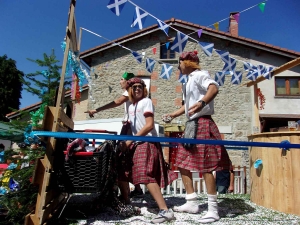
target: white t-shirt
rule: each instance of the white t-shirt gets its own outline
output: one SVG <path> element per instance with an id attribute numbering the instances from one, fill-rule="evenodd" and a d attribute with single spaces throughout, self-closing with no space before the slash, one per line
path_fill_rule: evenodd
<path id="1" fill-rule="evenodd" d="M 123 122 L 127 122 L 129 117 L 128 116 L 128 109 L 131 103 L 129 100 L 125 102 L 124 105 L 124 115 L 122 121 Z M 126 90 L 123 94 L 123 96 L 128 97 L 128 93 Z"/>
<path id="2" fill-rule="evenodd" d="M 183 91 L 185 103 L 185 114 L 188 119 L 194 119 L 201 116 L 206 115 L 213 115 L 214 113 L 214 102 L 213 100 L 208 104 L 199 112 L 196 113 L 191 116 L 188 115 L 188 109 L 192 106 L 198 101 L 202 99 L 206 93 L 208 88 L 210 84 L 214 84 L 218 88 L 220 87 L 219 86 L 217 82 L 212 79 L 207 71 L 204 71 L 196 70 L 194 71 L 188 75 L 188 83 L 184 84 L 182 89 Z"/>
<path id="3" fill-rule="evenodd" d="M 136 135 L 146 124 L 146 122 L 144 114 L 146 113 L 150 113 L 154 114 L 154 107 L 152 103 L 151 99 L 147 98 L 143 98 L 143 99 L 134 104 L 132 104 L 130 105 L 128 110 L 129 120 L 130 122 L 133 135 Z M 156 131 L 153 127 L 153 130 L 146 135 L 147 136 L 158 136 Z"/>

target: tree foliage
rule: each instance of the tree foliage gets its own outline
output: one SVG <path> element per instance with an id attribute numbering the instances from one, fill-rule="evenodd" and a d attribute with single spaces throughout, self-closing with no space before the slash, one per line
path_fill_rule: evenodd
<path id="1" fill-rule="evenodd" d="M 16 62 L 12 59 L 7 57 L 7 55 L 5 55 L 0 57 L 0 94 L 1 98 L 0 99 L 0 120 L 2 121 L 6 121 L 6 119 L 5 115 L 9 113 L 14 109 L 19 109 L 22 88 L 22 84 L 21 80 L 23 79 L 24 74 L 22 71 L 18 70 L 16 66 Z"/>
<path id="2" fill-rule="evenodd" d="M 56 64 L 60 61 L 56 59 L 55 53 L 53 48 L 50 56 L 45 53 L 43 55 L 43 59 L 38 59 L 34 60 L 28 58 L 28 60 L 35 63 L 44 70 L 39 70 L 33 73 L 26 74 L 23 80 L 23 84 L 25 85 L 24 89 L 29 92 L 39 97 L 43 103 L 45 103 L 49 106 L 53 106 L 55 100 L 56 90 L 59 86 L 60 82 L 60 71 L 61 67 Z M 66 77 L 65 86 L 69 85 L 71 82 Z"/>

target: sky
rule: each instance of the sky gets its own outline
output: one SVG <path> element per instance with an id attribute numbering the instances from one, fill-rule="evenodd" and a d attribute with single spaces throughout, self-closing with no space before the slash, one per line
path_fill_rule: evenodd
<path id="1" fill-rule="evenodd" d="M 258 6 L 248 9 L 262 1 L 258 0 L 191 0 L 187 1 L 179 0 L 131 0 L 138 6 L 162 21 L 174 18 L 213 28 L 212 24 L 229 17 L 229 12 L 241 12 L 239 23 L 239 36 L 248 38 L 291 50 L 300 52 L 300 0 L 266 0 L 265 11 L 261 12 Z M 63 59 L 63 52 L 61 48 L 61 43 L 65 36 L 70 0 L 0 0 L 0 55 L 6 55 L 16 61 L 17 68 L 27 74 L 43 69 L 27 59 L 42 59 L 44 53 L 50 54 L 53 48 L 61 66 Z M 137 29 L 130 26 L 134 17 L 135 6 L 128 1 L 125 5 L 120 16 L 117 16 L 106 7 L 110 0 L 77 0 L 75 14 L 78 36 L 80 26 L 108 39 L 113 40 L 137 31 Z M 84 51 L 102 44 L 108 41 L 83 30 L 80 51 Z M 23 90 L 20 109 L 40 101 L 37 97 Z M 227 19 L 219 23 L 219 30 L 227 32 L 229 21 Z M 155 25 L 156 21 L 152 16 L 147 16 L 144 27 Z"/>

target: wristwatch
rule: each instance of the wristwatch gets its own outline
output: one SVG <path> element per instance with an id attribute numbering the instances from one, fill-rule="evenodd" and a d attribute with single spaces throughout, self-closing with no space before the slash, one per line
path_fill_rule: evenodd
<path id="1" fill-rule="evenodd" d="M 202 108 L 206 106 L 207 104 L 205 101 L 201 100 L 197 101 L 200 102 L 202 104 Z"/>

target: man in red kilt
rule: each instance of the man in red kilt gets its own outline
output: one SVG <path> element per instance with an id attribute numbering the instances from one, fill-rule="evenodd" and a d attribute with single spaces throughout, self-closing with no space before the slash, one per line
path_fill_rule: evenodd
<path id="1" fill-rule="evenodd" d="M 156 143 L 145 142 L 133 143 L 133 141 L 127 141 L 125 142 L 121 142 L 121 149 L 128 151 L 134 151 L 133 155 L 132 178 L 131 182 L 135 185 L 140 184 L 145 184 L 150 193 L 156 202 L 160 210 L 158 214 L 151 222 L 154 223 L 162 223 L 162 222 L 174 220 L 174 214 L 172 210 L 167 208 L 167 206 L 160 189 L 165 187 L 177 178 L 177 175 L 172 171 L 167 170 L 160 144 Z M 148 91 L 147 90 L 144 81 L 139 78 L 132 78 L 127 83 L 127 88 L 129 99 L 132 103 L 128 109 L 129 120 L 133 136 L 158 136 L 154 126 L 154 108 L 151 99 L 147 98 Z M 125 195 L 127 193 L 121 193 Z"/>
<path id="2" fill-rule="evenodd" d="M 207 71 L 200 70 L 199 59 L 196 51 L 192 52 L 186 52 L 182 53 L 179 59 L 179 64 L 178 68 L 182 74 L 188 75 L 188 82 L 183 85 L 183 91 L 185 103 L 181 108 L 170 114 L 165 115 L 163 118 L 168 118 L 168 122 L 177 117 L 185 113 L 188 121 L 194 120 L 196 128 L 194 138 L 198 139 L 221 140 L 221 136 L 217 127 L 211 116 L 214 114 L 214 99 L 218 92 L 219 85 L 210 76 Z M 199 208 L 196 194 L 193 187 L 192 171 L 202 172 L 204 178 L 208 194 L 208 211 L 206 215 L 200 219 L 199 223 L 210 223 L 219 220 L 217 200 L 216 185 L 212 172 L 225 169 L 229 169 L 231 164 L 228 154 L 224 146 L 216 145 L 212 145 L 198 144 L 188 148 L 180 144 L 178 150 L 176 157 L 175 164 L 180 171 L 186 192 L 186 203 L 180 206 L 174 207 L 174 211 L 182 212 L 195 213 L 199 213 Z"/>

